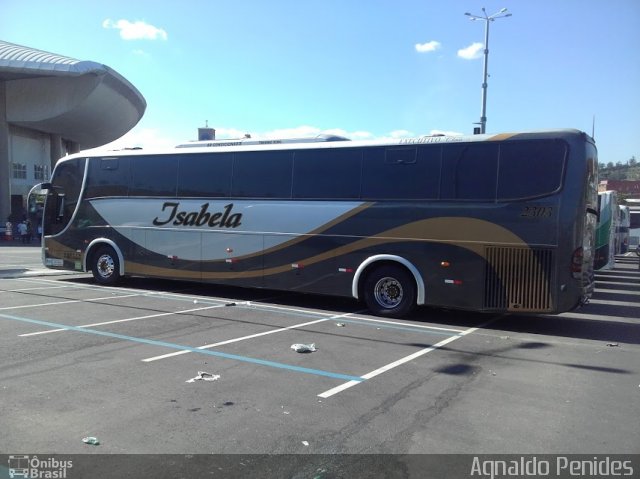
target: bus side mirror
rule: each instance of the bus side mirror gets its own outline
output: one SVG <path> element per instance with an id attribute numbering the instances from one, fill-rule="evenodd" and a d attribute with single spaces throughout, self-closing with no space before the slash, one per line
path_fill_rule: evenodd
<path id="1" fill-rule="evenodd" d="M 50 183 L 42 183 L 39 185 L 41 190 L 51 190 L 52 188 L 52 184 Z"/>

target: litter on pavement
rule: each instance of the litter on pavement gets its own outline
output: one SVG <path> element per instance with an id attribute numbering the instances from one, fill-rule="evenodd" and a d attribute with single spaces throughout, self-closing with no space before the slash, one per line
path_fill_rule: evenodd
<path id="1" fill-rule="evenodd" d="M 315 343 L 307 344 L 301 344 L 297 343 L 292 345 L 290 348 L 299 353 L 303 353 L 314 352 L 316 351 Z"/>
<path id="2" fill-rule="evenodd" d="M 217 380 L 222 376 L 218 375 L 214 375 L 210 373 L 202 371 L 198 371 L 198 375 L 197 376 L 186 381 L 188 383 L 193 383 L 193 382 L 202 380 L 207 381 L 213 381 Z"/>

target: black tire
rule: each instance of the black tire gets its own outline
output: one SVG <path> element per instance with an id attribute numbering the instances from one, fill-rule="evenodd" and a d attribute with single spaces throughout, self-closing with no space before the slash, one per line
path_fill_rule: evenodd
<path id="1" fill-rule="evenodd" d="M 416 285 L 413 277 L 403 266 L 389 265 L 384 265 L 376 268 L 367 275 L 363 287 L 364 300 L 369 310 L 376 315 L 386 317 L 400 318 L 408 314 L 416 306 Z"/>
<path id="2" fill-rule="evenodd" d="M 113 248 L 109 246 L 100 246 L 92 256 L 91 267 L 93 276 L 96 282 L 103 285 L 114 285 L 120 280 L 120 268 L 118 256 Z"/>

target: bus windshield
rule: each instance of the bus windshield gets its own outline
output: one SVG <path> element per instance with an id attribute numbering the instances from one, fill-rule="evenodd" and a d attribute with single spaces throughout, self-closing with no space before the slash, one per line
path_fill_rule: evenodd
<path id="1" fill-rule="evenodd" d="M 73 160 L 63 161 L 59 163 L 53 172 L 51 186 L 48 192 L 45 204 L 44 223 L 44 235 L 54 235 L 59 233 L 67 227 L 72 217 L 77 205 L 80 196 L 85 166 L 85 159 L 71 159 Z"/>

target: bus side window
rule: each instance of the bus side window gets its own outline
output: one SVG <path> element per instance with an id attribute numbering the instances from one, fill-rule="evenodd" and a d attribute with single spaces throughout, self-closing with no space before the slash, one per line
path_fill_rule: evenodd
<path id="1" fill-rule="evenodd" d="M 128 195 L 130 178 L 129 171 L 129 158 L 125 157 L 114 158 L 93 158 L 89 160 L 89 171 L 85 193 L 85 198 L 112 197 L 123 197 Z"/>
<path id="2" fill-rule="evenodd" d="M 173 155 L 162 155 L 160 156 L 143 156 L 131 158 L 131 176 L 132 178 L 129 196 L 141 196 L 172 197 L 176 197 L 178 163 Z"/>
<path id="3" fill-rule="evenodd" d="M 390 147 L 368 148 L 365 153 L 363 172 L 363 187 L 362 198 L 367 199 L 437 199 L 439 195 L 441 160 L 441 147 L 437 145 L 427 145 L 418 147 Z"/>
<path id="4" fill-rule="evenodd" d="M 180 197 L 205 197 L 222 198 L 230 196 L 231 186 L 231 178 L 233 157 L 233 153 L 209 153 L 201 154 L 181 155 L 179 160 L 178 177 L 178 188 L 177 195 Z"/>
<path id="5" fill-rule="evenodd" d="M 355 199 L 360 197 L 360 183 L 362 159 L 362 153 L 361 149 L 351 150 L 329 150 L 300 150 L 295 152 L 295 156 L 293 176 L 293 197 L 311 199 Z"/>
<path id="6" fill-rule="evenodd" d="M 234 154 L 231 196 L 236 197 L 259 198 L 280 198 L 287 199 L 291 198 L 293 152 L 286 151 L 279 151 L 242 152 Z"/>
<path id="7" fill-rule="evenodd" d="M 498 156 L 498 145 L 492 144 L 469 143 L 465 144 L 447 145 L 443 147 L 443 162 L 442 181 L 443 189 L 441 195 L 441 199 L 457 199 L 495 202 L 496 197 Z"/>

